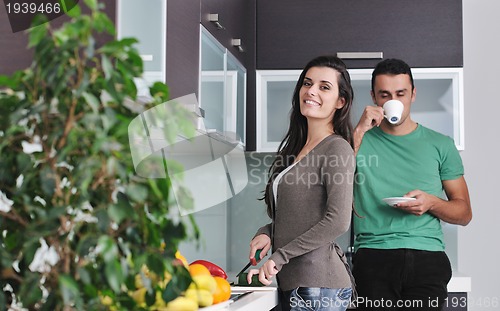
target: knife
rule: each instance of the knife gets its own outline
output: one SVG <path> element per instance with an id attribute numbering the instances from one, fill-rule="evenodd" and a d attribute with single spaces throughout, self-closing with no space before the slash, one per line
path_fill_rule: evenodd
<path id="1" fill-rule="evenodd" d="M 258 249 L 260 250 L 257 250 L 254 256 L 249 262 L 236 276 L 237 279 L 247 268 L 249 268 L 252 264 L 253 266 L 258 265 L 256 264 L 261 261 L 260 256 L 262 249 Z"/>
<path id="2" fill-rule="evenodd" d="M 242 299 L 241 298 L 250 294 L 254 292 L 252 291 L 248 291 L 240 294 L 236 294 L 234 297 L 230 298 L 233 302 L 237 301 L 238 299 Z"/>

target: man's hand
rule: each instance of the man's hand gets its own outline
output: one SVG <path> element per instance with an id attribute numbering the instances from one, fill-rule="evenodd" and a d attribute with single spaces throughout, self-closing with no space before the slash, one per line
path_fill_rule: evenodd
<path id="1" fill-rule="evenodd" d="M 414 190 L 407 193 L 404 197 L 415 197 L 417 200 L 397 204 L 395 207 L 412 214 L 419 216 L 427 212 L 444 221 L 451 224 L 463 225 L 464 226 L 468 224 L 472 218 L 472 213 L 467 185 L 463 176 L 453 180 L 444 180 L 442 183 L 448 200 L 444 200 L 438 197 L 431 195 L 420 190 Z"/>
<path id="2" fill-rule="evenodd" d="M 364 110 L 362 115 L 354 131 L 354 150 L 356 154 L 361 144 L 364 134 L 375 126 L 379 126 L 382 122 L 384 118 L 384 112 L 382 107 L 376 106 L 367 106 Z"/>
<path id="3" fill-rule="evenodd" d="M 441 200 L 435 196 L 429 194 L 420 190 L 413 190 L 404 195 L 404 197 L 414 197 L 416 200 L 409 201 L 396 204 L 394 207 L 411 214 L 418 216 L 420 216 L 432 209 L 433 206 L 436 202 L 436 200 Z"/>
<path id="4" fill-rule="evenodd" d="M 364 110 L 362 115 L 356 127 L 365 132 L 371 129 L 376 126 L 380 125 L 384 118 L 384 111 L 382 107 L 376 106 L 367 106 Z"/>

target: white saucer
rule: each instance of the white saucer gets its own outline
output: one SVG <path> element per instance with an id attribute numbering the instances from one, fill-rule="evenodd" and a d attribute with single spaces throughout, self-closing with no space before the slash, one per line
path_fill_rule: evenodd
<path id="1" fill-rule="evenodd" d="M 400 203 L 417 200 L 415 199 L 417 198 L 407 197 L 388 197 L 390 198 L 386 198 L 382 199 L 385 203 L 391 206 L 393 206 L 399 203 Z"/>

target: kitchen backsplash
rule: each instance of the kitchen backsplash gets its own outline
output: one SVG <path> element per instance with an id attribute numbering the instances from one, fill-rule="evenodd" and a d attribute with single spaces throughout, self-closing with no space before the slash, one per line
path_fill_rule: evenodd
<path id="1" fill-rule="evenodd" d="M 261 200 L 267 180 L 268 170 L 274 158 L 273 153 L 245 152 L 248 174 L 248 184 L 242 191 L 227 201 L 218 205 L 197 213 L 194 215 L 202 236 L 198 246 L 193 242 L 183 242 L 179 248 L 186 257 L 191 262 L 197 259 L 203 259 L 212 261 L 227 270 L 237 272 L 248 263 L 249 243 L 258 228 L 270 222 L 264 202 Z M 447 252 L 454 270 L 457 268 L 457 230 L 456 226 L 443 223 L 443 228 Z M 345 252 L 349 244 L 349 231 L 336 240 Z"/>

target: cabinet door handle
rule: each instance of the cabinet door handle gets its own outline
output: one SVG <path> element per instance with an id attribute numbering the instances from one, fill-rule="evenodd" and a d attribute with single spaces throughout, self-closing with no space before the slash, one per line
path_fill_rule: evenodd
<path id="1" fill-rule="evenodd" d="M 141 54 L 140 57 L 141 57 L 143 61 L 153 61 L 153 55 L 151 54 Z"/>
<path id="2" fill-rule="evenodd" d="M 337 57 L 341 58 L 342 59 L 382 59 L 383 57 L 383 52 L 337 52 Z"/>

